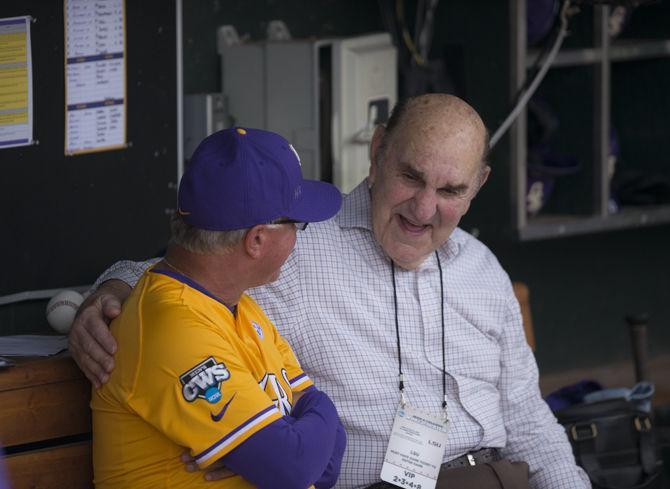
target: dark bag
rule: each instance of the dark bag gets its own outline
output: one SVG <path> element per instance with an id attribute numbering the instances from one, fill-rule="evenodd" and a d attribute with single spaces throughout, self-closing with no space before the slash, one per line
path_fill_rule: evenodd
<path id="1" fill-rule="evenodd" d="M 649 413 L 639 410 L 635 404 L 624 399 L 614 399 L 591 403 L 574 405 L 555 413 L 560 423 L 564 425 L 578 464 L 587 472 L 595 489 L 649 489 L 661 487 L 661 465 L 657 459 L 651 420 Z"/>

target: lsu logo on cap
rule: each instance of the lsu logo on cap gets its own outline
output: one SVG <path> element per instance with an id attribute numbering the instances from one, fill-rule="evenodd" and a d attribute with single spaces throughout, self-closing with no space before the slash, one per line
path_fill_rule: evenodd
<path id="1" fill-rule="evenodd" d="M 217 363 L 213 357 L 210 357 L 180 376 L 180 382 L 182 386 L 182 393 L 185 400 L 189 402 L 193 402 L 198 398 L 204 399 L 211 403 L 217 403 L 222 397 L 220 388 L 221 382 L 228 380 L 230 377 L 230 373 L 224 363 Z"/>

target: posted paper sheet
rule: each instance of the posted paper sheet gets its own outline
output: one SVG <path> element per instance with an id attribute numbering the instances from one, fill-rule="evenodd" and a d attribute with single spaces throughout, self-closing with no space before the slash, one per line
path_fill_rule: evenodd
<path id="1" fill-rule="evenodd" d="M 64 0 L 65 24 L 66 110 L 65 155 L 122 148 L 126 146 L 126 86 L 125 9 L 124 0 Z"/>
<path id="2" fill-rule="evenodd" d="M 26 16 L 0 19 L 0 148 L 29 145 L 33 143 L 33 101 L 32 68 L 30 33 L 31 17 Z"/>

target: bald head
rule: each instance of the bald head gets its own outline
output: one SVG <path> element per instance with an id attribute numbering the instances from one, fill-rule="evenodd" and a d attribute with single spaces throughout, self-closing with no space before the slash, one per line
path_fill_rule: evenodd
<path id="1" fill-rule="evenodd" d="M 415 268 L 447 241 L 462 217 L 469 210 L 470 203 L 487 179 L 490 171 L 484 160 L 488 146 L 487 131 L 480 117 L 472 107 L 457 97 L 444 94 L 428 94 L 409 99 L 397 105 L 387 126 L 377 128 L 371 142 L 370 153 L 372 162 L 368 179 L 371 201 L 372 230 L 377 241 L 395 264 L 408 269 Z"/>
<path id="2" fill-rule="evenodd" d="M 421 95 L 402 100 L 396 105 L 388 122 L 381 139 L 376 163 L 380 163 L 395 136 L 401 133 L 405 135 L 416 136 L 421 135 L 421 139 L 439 144 L 440 140 L 459 140 L 477 149 L 484 167 L 489 144 L 489 134 L 480 116 L 468 103 L 453 95 L 438 93 Z M 411 136 L 410 140 L 418 139 Z"/>

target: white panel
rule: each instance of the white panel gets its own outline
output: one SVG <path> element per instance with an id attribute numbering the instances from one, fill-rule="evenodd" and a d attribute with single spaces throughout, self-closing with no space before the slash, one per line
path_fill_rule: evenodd
<path id="1" fill-rule="evenodd" d="M 375 102 L 383 101 L 389 112 L 397 101 L 397 54 L 389 34 L 376 34 L 335 41 L 333 45 L 333 173 L 334 183 L 344 192 L 348 192 L 367 176 L 369 171 L 369 143 L 374 129 L 375 115 Z"/>

